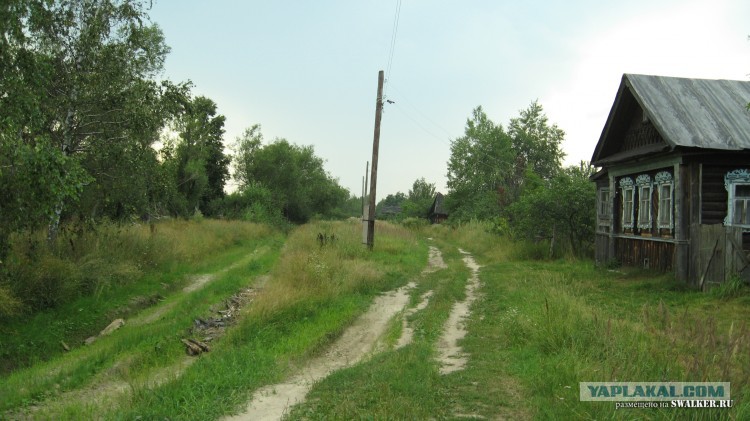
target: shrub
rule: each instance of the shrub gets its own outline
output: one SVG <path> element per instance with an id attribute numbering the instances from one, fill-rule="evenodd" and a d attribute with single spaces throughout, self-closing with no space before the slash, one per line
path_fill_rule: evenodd
<path id="1" fill-rule="evenodd" d="M 401 223 L 403 227 L 412 230 L 419 230 L 428 226 L 429 222 L 425 219 L 421 218 L 410 217 L 404 219 Z"/>

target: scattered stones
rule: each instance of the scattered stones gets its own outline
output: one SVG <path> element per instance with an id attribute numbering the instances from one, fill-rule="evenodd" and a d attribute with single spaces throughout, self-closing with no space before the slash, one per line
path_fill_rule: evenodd
<path id="1" fill-rule="evenodd" d="M 99 336 L 106 336 L 125 325 L 125 320 L 120 318 L 119 318 L 110 323 L 105 329 L 100 332 Z"/>
<path id="2" fill-rule="evenodd" d="M 232 324 L 238 315 L 241 308 L 250 303 L 258 293 L 255 288 L 249 287 L 244 289 L 225 300 L 223 306 L 213 305 L 209 309 L 212 314 L 210 317 L 199 318 L 195 319 L 191 331 L 194 336 L 202 338 L 201 342 L 191 338 L 181 340 L 186 346 L 186 350 L 188 354 L 194 356 L 209 350 L 206 342 L 210 342 L 223 335 L 227 327 Z"/>

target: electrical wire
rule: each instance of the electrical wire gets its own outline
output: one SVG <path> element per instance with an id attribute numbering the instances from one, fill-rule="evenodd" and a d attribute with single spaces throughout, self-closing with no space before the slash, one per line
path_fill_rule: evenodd
<path id="1" fill-rule="evenodd" d="M 401 4 L 402 4 L 401 0 L 397 0 L 395 13 L 394 14 L 394 20 L 390 45 L 389 58 L 388 56 L 386 71 L 386 84 L 385 88 L 384 97 L 386 96 L 388 88 L 388 82 L 390 77 L 393 61 L 394 56 L 398 30 L 400 17 Z"/>

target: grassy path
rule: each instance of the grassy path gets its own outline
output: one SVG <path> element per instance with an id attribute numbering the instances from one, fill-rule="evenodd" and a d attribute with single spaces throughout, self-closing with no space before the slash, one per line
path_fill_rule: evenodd
<path id="1" fill-rule="evenodd" d="M 519 256 L 524 249 L 480 231 L 458 232 L 438 229 L 430 234 L 443 253 L 448 269 L 427 275 L 412 292 L 411 307 L 424 306 L 418 311 L 406 311 L 407 327 L 413 331 L 413 342 L 379 354 L 361 364 L 334 373 L 311 389 L 306 402 L 292 410 L 287 419 L 564 419 L 746 419 L 750 415 L 747 394 L 750 371 L 750 334 L 745 321 L 750 317 L 750 293 L 745 289 L 730 297 L 720 291 L 707 295 L 687 290 L 665 275 L 629 270 L 597 270 L 590 261 L 528 261 Z M 580 402 L 579 381 L 731 381 L 733 409 L 617 409 L 612 402 Z M 439 336 L 454 304 L 465 299 L 465 286 L 469 275 L 458 246 L 472 253 L 482 267 L 479 275 L 481 286 L 466 325 L 468 334 L 458 343 L 469 357 L 464 369 L 441 375 Z M 405 324 L 393 323 L 396 339 Z"/>
<path id="2" fill-rule="evenodd" d="M 245 412 L 253 395 L 311 370 L 317 362 L 326 361 L 360 323 L 384 291 L 399 291 L 402 301 L 383 320 L 364 354 L 349 354 L 349 364 L 334 365 L 305 385 L 307 399 L 284 414 L 285 419 L 750 419 L 747 396 L 750 377 L 750 294 L 744 289 L 703 294 L 686 290 L 665 275 L 625 270 L 598 270 L 588 261 L 531 261 L 523 258 L 523 248 L 474 227 L 456 231 L 437 226 L 421 234 L 434 238 L 426 241 L 401 228 L 383 223 L 374 253 L 360 245 L 360 224 L 322 222 L 297 228 L 284 242 L 274 236 L 226 252 L 183 281 L 158 305 L 132 314 L 124 328 L 90 346 L 4 377 L 0 387 L 4 416 L 26 414 L 39 419 L 216 419 Z M 579 401 L 578 383 L 584 381 L 730 381 L 734 407 L 728 410 L 642 409 L 616 410 L 613 403 Z M 179 339 L 189 333 L 194 319 L 215 311 L 215 305 L 243 288 L 255 285 L 254 297 L 237 322 L 200 357 L 186 357 Z M 464 330 L 454 342 L 463 365 L 447 371 L 440 357 L 445 327 L 454 318 Z M 323 245 L 316 242 L 317 233 L 336 234 L 337 242 Z M 113 389 L 101 399 L 89 393 L 105 385 Z M 457 303 L 465 303 L 464 317 L 454 316 Z"/>

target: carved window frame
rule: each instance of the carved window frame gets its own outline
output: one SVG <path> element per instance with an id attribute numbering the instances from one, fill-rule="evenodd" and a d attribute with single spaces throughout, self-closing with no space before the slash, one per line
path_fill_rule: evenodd
<path id="1" fill-rule="evenodd" d="M 750 186 L 750 171 L 747 169 L 736 169 L 725 174 L 724 178 L 725 188 L 728 194 L 727 209 L 727 215 L 724 221 L 724 225 L 741 227 L 746 230 L 750 230 L 750 222 L 745 224 L 739 223 L 734 223 L 736 206 L 738 201 L 742 201 L 745 214 L 750 213 L 750 197 L 744 197 L 738 198 L 736 194 L 737 188 L 739 186 Z M 750 219 L 750 217 L 746 217 L 746 219 Z"/>
<path id="2" fill-rule="evenodd" d="M 639 229 L 650 230 L 653 225 L 653 215 L 651 202 L 653 190 L 653 185 L 651 178 L 648 174 L 641 174 L 636 179 L 635 183 L 638 188 L 638 214 L 637 225 Z"/>
<path id="3" fill-rule="evenodd" d="M 674 229 L 674 179 L 671 173 L 667 171 L 659 171 L 654 178 L 654 185 L 659 198 L 657 214 L 657 227 L 660 229 Z M 669 197 L 663 197 L 663 192 L 664 188 L 669 188 Z M 666 215 L 668 215 L 668 223 L 664 223 L 662 219 L 666 219 Z M 666 202 L 669 204 L 665 206 Z"/>
<path id="4" fill-rule="evenodd" d="M 631 177 L 624 177 L 619 180 L 619 184 L 621 189 L 622 199 L 622 215 L 621 219 L 622 225 L 622 229 L 633 229 L 634 227 L 635 190 L 635 186 Z M 628 192 L 630 196 L 630 200 L 628 202 Z"/>

